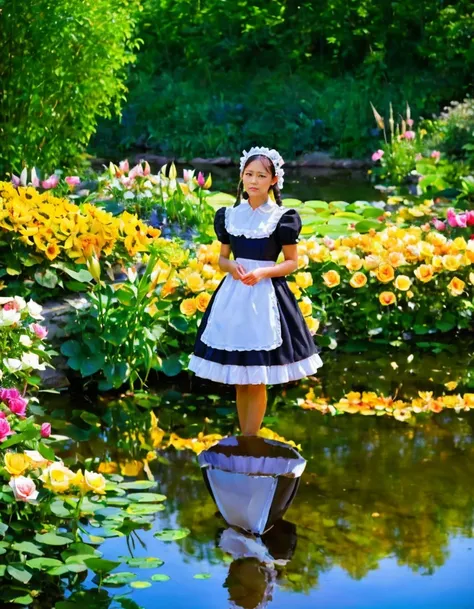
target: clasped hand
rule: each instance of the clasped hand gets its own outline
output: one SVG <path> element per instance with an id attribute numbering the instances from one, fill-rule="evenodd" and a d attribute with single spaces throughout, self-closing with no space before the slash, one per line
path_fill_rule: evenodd
<path id="1" fill-rule="evenodd" d="M 262 279 L 266 277 L 266 269 L 262 268 L 254 269 L 253 271 L 247 272 L 241 263 L 234 262 L 233 268 L 231 272 L 232 276 L 235 280 L 240 280 L 246 285 L 252 286 L 259 282 Z"/>

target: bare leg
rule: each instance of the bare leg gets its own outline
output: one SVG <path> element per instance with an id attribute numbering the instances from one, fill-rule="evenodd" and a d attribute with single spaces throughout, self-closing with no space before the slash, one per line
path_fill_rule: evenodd
<path id="1" fill-rule="evenodd" d="M 242 435 L 245 431 L 245 427 L 247 418 L 248 408 L 248 385 L 236 385 L 236 403 L 239 421 L 240 430 L 241 430 Z"/>
<path id="2" fill-rule="evenodd" d="M 266 385 L 262 384 L 258 385 L 248 385 L 248 401 L 246 422 L 243 431 L 243 435 L 257 435 L 265 415 L 267 403 L 267 396 Z"/>

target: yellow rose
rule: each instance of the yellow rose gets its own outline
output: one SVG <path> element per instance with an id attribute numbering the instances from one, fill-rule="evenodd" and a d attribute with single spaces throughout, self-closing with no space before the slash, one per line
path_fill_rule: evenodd
<path id="1" fill-rule="evenodd" d="M 467 247 L 467 243 L 464 237 L 458 237 L 453 240 L 452 246 L 453 246 L 458 250 L 460 251 L 464 251 Z"/>
<path id="2" fill-rule="evenodd" d="M 6 470 L 13 476 L 21 476 L 27 471 L 30 466 L 31 461 L 26 454 L 20 453 L 7 452 L 5 455 L 4 460 Z"/>
<path id="3" fill-rule="evenodd" d="M 412 280 L 408 277 L 405 275 L 398 275 L 395 280 L 394 284 L 397 289 L 401 291 L 408 291 L 412 284 Z"/>
<path id="4" fill-rule="evenodd" d="M 350 254 L 345 265 L 348 270 L 353 271 L 358 271 L 362 268 L 363 262 L 361 258 L 358 255 L 354 254 Z"/>
<path id="5" fill-rule="evenodd" d="M 73 472 L 62 463 L 54 463 L 42 472 L 44 473 L 40 477 L 44 484 L 45 488 L 58 493 L 64 492 L 69 489 L 71 481 L 75 476 L 74 472 Z"/>
<path id="6" fill-rule="evenodd" d="M 356 288 L 360 288 L 366 285 L 367 281 L 367 277 L 364 273 L 360 272 L 355 272 L 352 276 L 349 283 L 350 283 L 351 287 Z"/>
<path id="7" fill-rule="evenodd" d="M 187 316 L 192 316 L 196 313 L 197 307 L 197 306 L 195 298 L 189 298 L 183 300 L 180 305 L 180 312 Z"/>
<path id="8" fill-rule="evenodd" d="M 432 279 L 434 274 L 432 265 L 426 264 L 421 264 L 414 272 L 415 276 L 421 281 L 424 282 L 428 282 Z"/>
<path id="9" fill-rule="evenodd" d="M 106 481 L 103 475 L 99 473 L 96 473 L 85 470 L 84 476 L 84 480 L 86 489 L 91 491 L 97 494 L 105 494 Z"/>
<path id="10" fill-rule="evenodd" d="M 140 474 L 144 467 L 143 462 L 135 460 L 129 461 L 120 464 L 121 475 L 135 477 Z"/>
<path id="11" fill-rule="evenodd" d="M 311 315 L 312 311 L 312 305 L 311 301 L 308 297 L 304 297 L 298 304 L 302 313 L 304 317 Z"/>
<path id="12" fill-rule="evenodd" d="M 453 277 L 451 281 L 448 285 L 448 289 L 453 296 L 458 296 L 462 294 L 464 290 L 465 286 L 465 282 L 459 278 L 457 277 Z"/>
<path id="13" fill-rule="evenodd" d="M 202 312 L 205 312 L 209 303 L 211 296 L 208 292 L 202 292 L 196 296 L 195 299 L 195 303 L 198 310 Z"/>
<path id="14" fill-rule="evenodd" d="M 311 316 L 306 316 L 305 319 L 311 334 L 314 335 L 318 330 L 320 325 L 320 321 L 317 319 Z"/>
<path id="15" fill-rule="evenodd" d="M 458 270 L 461 264 L 461 260 L 462 260 L 461 256 L 450 255 L 446 255 L 442 257 L 442 260 L 444 268 L 450 271 L 454 271 Z"/>
<path id="16" fill-rule="evenodd" d="M 469 279 L 470 283 L 474 285 L 474 272 L 471 272 L 469 275 Z"/>
<path id="17" fill-rule="evenodd" d="M 304 289 L 312 285 L 313 284 L 313 280 L 312 276 L 310 272 L 298 272 L 300 273 L 296 273 L 295 278 L 296 284 L 299 288 L 303 288 Z"/>
<path id="18" fill-rule="evenodd" d="M 303 268 L 305 268 L 309 263 L 309 258 L 307 255 L 303 254 L 298 256 L 298 269 Z"/>
<path id="19" fill-rule="evenodd" d="M 118 466 L 116 462 L 112 461 L 108 462 L 101 462 L 99 465 L 98 470 L 100 473 L 107 474 L 114 474 L 118 472 Z"/>
<path id="20" fill-rule="evenodd" d="M 408 291 L 407 291 L 406 295 L 408 299 L 410 299 L 414 297 L 414 293 L 410 290 Z"/>
<path id="21" fill-rule="evenodd" d="M 202 274 L 205 279 L 211 279 L 216 273 L 216 269 L 209 264 L 205 264 L 202 270 Z"/>
<path id="22" fill-rule="evenodd" d="M 364 268 L 367 270 L 371 270 L 376 268 L 380 265 L 381 261 L 381 260 L 380 256 L 372 254 L 369 255 L 364 258 Z"/>
<path id="23" fill-rule="evenodd" d="M 201 292 L 204 288 L 204 281 L 199 272 L 193 272 L 188 275 L 186 279 L 186 283 L 189 289 L 193 292 Z"/>
<path id="24" fill-rule="evenodd" d="M 295 282 L 291 281 L 292 282 L 288 282 L 288 286 L 291 291 L 294 295 L 296 299 L 302 298 L 301 297 L 302 293 Z"/>
<path id="25" fill-rule="evenodd" d="M 393 267 L 389 264 L 384 263 L 379 266 L 376 271 L 376 276 L 379 281 L 383 283 L 388 283 L 394 279 L 394 271 Z"/>
<path id="26" fill-rule="evenodd" d="M 394 293 L 390 291 L 383 291 L 379 296 L 379 301 L 383 306 L 387 306 L 395 303 L 396 302 L 396 298 Z"/>
<path id="27" fill-rule="evenodd" d="M 388 260 L 391 265 L 396 268 L 405 264 L 406 264 L 406 261 L 404 257 L 400 252 L 392 251 L 388 256 Z"/>
<path id="28" fill-rule="evenodd" d="M 78 470 L 70 481 L 70 486 L 71 488 L 75 487 L 80 493 L 84 493 L 88 490 L 86 485 L 85 482 L 84 474 L 83 474 L 82 470 Z"/>
<path id="29" fill-rule="evenodd" d="M 340 277 L 338 272 L 334 270 L 331 270 L 327 272 L 322 274 L 323 280 L 327 287 L 331 288 L 336 286 L 340 284 Z"/>

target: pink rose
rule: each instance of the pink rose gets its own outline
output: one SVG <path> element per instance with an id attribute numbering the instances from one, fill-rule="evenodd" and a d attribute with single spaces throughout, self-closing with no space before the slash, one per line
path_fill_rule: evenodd
<path id="1" fill-rule="evenodd" d="M 79 176 L 67 176 L 65 179 L 66 183 L 72 188 L 80 184 L 80 180 Z"/>
<path id="2" fill-rule="evenodd" d="M 31 478 L 23 476 L 17 476 L 10 479 L 9 485 L 12 490 L 17 501 L 30 502 L 36 500 L 38 493 L 36 486 L 34 482 Z"/>
<path id="3" fill-rule="evenodd" d="M 446 228 L 446 224 L 436 218 L 435 217 L 432 221 L 434 226 L 435 226 L 436 230 L 440 231 L 444 231 Z"/>
<path id="4" fill-rule="evenodd" d="M 16 398 L 20 397 L 20 392 L 15 388 L 12 388 L 8 389 L 0 389 L 0 400 L 5 401 Z"/>
<path id="5" fill-rule="evenodd" d="M 5 419 L 0 419 L 0 442 L 3 442 L 8 436 L 13 434 L 14 433 L 11 428 L 9 422 Z"/>
<path id="6" fill-rule="evenodd" d="M 16 301 L 12 300 L 3 305 L 5 306 L 2 308 L 6 311 L 13 310 L 18 311 L 20 310 L 20 306 L 19 305 Z"/>
<path id="7" fill-rule="evenodd" d="M 48 438 L 51 434 L 51 424 L 49 423 L 43 423 L 41 426 L 41 436 L 44 438 Z"/>
<path id="8" fill-rule="evenodd" d="M 22 418 L 26 416 L 27 401 L 21 397 L 13 398 L 8 401 L 8 406 L 11 412 Z"/>
<path id="9" fill-rule="evenodd" d="M 202 188 L 203 187 L 205 183 L 205 179 L 203 173 L 199 171 L 197 181 L 198 185 Z"/>
<path id="10" fill-rule="evenodd" d="M 371 157 L 374 162 L 378 161 L 383 157 L 384 153 L 385 152 L 381 149 L 378 150 L 372 154 L 372 157 Z"/>
<path id="11" fill-rule="evenodd" d="M 448 224 L 452 227 L 457 227 L 457 221 L 456 214 L 453 208 L 448 208 L 447 213 L 447 218 Z"/>
<path id="12" fill-rule="evenodd" d="M 132 179 L 136 178 L 138 176 L 143 176 L 143 168 L 141 164 L 137 164 L 130 170 L 129 174 L 129 178 Z"/>
<path id="13" fill-rule="evenodd" d="M 440 151 L 434 150 L 433 150 L 430 156 L 436 160 L 436 161 L 439 160 L 440 156 Z"/>
<path id="14" fill-rule="evenodd" d="M 416 135 L 414 131 L 408 130 L 407 130 L 404 135 L 405 138 L 409 140 L 411 140 L 415 139 Z"/>
<path id="15" fill-rule="evenodd" d="M 0 419 L 4 419 L 6 418 L 6 414 L 2 411 L 0 409 Z"/>
<path id="16" fill-rule="evenodd" d="M 29 327 L 32 332 L 41 340 L 45 338 L 48 334 L 48 329 L 38 324 L 34 323 L 31 323 Z"/>
<path id="17" fill-rule="evenodd" d="M 474 210 L 469 210 L 466 215 L 467 219 L 467 225 L 470 226 L 474 225 Z"/>

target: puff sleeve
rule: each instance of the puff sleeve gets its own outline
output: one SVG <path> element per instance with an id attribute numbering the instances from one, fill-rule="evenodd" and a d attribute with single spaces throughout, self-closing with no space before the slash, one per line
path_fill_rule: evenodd
<path id="1" fill-rule="evenodd" d="M 225 224 L 225 214 L 226 208 L 222 207 L 217 210 L 214 219 L 214 228 L 217 238 L 221 243 L 226 244 L 230 244 L 230 238 L 229 234 L 226 229 Z"/>
<path id="2" fill-rule="evenodd" d="M 299 239 L 298 238 L 302 227 L 302 223 L 299 213 L 294 209 L 289 209 L 280 218 L 277 229 L 278 238 L 281 245 L 292 245 L 298 243 Z"/>

